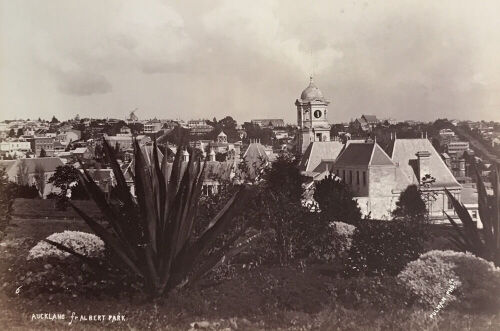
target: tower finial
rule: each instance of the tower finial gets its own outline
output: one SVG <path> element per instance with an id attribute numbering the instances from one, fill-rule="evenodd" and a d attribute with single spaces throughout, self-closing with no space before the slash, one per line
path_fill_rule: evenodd
<path id="1" fill-rule="evenodd" d="M 310 78 L 310 84 L 314 83 L 313 82 L 313 76 L 311 73 Z"/>

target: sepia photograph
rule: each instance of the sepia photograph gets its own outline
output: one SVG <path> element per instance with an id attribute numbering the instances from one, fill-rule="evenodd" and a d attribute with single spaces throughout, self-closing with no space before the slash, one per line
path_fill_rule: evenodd
<path id="1" fill-rule="evenodd" d="M 258 330 L 500 330 L 500 0 L 409 0 L 0 0 L 0 330 L 168 330 L 235 331 Z"/>

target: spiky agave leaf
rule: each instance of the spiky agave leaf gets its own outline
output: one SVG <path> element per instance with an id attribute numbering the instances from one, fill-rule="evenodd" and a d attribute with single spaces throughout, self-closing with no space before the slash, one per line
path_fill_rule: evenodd
<path id="1" fill-rule="evenodd" d="M 146 156 L 136 140 L 134 140 L 134 180 L 137 196 L 131 195 L 124 177 L 113 151 L 105 140 L 103 148 L 115 174 L 117 195 L 114 202 L 107 201 L 105 195 L 84 166 L 80 177 L 80 181 L 103 214 L 105 218 L 111 225 L 110 231 L 72 204 L 74 209 L 97 235 L 105 242 L 106 246 L 120 260 L 127 270 L 143 278 L 148 292 L 154 296 L 158 296 L 178 285 L 194 269 L 200 258 L 214 242 L 218 235 L 228 228 L 233 218 L 241 211 L 243 204 L 247 203 L 248 189 L 244 187 L 230 199 L 197 240 L 193 240 L 193 232 L 199 200 L 201 195 L 205 165 L 199 156 L 192 153 L 189 163 L 182 162 L 182 147 L 178 149 L 170 170 L 166 155 L 159 161 L 158 146 L 154 141 L 152 155 Z M 198 269 L 205 270 L 212 268 L 214 259 L 210 259 Z M 246 230 L 246 224 L 235 240 Z"/>
<path id="2" fill-rule="evenodd" d="M 480 230 L 472 219 L 465 206 L 458 201 L 447 189 L 445 191 L 460 219 L 463 226 L 459 227 L 453 219 L 445 213 L 453 226 L 458 236 L 451 239 L 459 249 L 469 251 L 481 257 L 494 262 L 498 267 L 500 264 L 500 246 L 499 225 L 500 219 L 498 215 L 499 206 L 498 177 L 498 166 L 495 167 L 494 172 L 495 177 L 494 190 L 495 200 L 492 204 L 488 197 L 483 180 L 475 163 L 473 165 L 477 179 L 479 214 L 484 227 Z"/>

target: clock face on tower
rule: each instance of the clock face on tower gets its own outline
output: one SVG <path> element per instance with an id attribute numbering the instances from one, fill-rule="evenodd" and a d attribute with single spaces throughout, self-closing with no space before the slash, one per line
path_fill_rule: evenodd
<path id="1" fill-rule="evenodd" d="M 322 114 L 321 110 L 318 110 L 314 111 L 314 116 L 315 118 L 319 118 L 323 115 Z"/>

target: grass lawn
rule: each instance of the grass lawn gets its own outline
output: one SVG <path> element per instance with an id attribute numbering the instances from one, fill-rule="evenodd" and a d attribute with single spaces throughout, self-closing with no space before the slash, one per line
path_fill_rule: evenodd
<path id="1" fill-rule="evenodd" d="M 331 265 L 301 267 L 258 267 L 249 270 L 242 268 L 222 280 L 206 279 L 193 288 L 169 295 L 160 301 L 149 300 L 137 293 L 124 292 L 111 295 L 105 293 L 64 290 L 52 293 L 48 291 L 26 293 L 25 276 L 17 277 L 16 271 L 22 269 L 29 249 L 39 240 L 53 233 L 68 230 L 79 230 L 90 232 L 81 220 L 22 218 L 16 217 L 8 228 L 6 237 L 0 243 L 0 330 L 55 329 L 91 330 L 103 328 L 134 330 L 155 329 L 170 330 L 187 330 L 194 328 L 209 330 L 260 330 L 264 329 L 311 330 L 500 330 L 500 313 L 464 313 L 455 306 L 445 307 L 433 318 L 429 318 L 432 309 L 423 309 L 405 302 L 399 290 L 392 287 L 392 279 L 341 279 L 330 274 Z M 65 314 L 63 320 L 32 319 L 33 314 Z M 104 315 L 104 321 L 88 321 L 75 320 L 69 325 L 73 312 L 77 318 L 83 317 L 99 319 L 98 315 Z M 124 321 L 108 321 L 109 315 L 116 316 L 126 316 Z M 60 278 L 54 278 L 53 282 L 58 283 Z"/>

